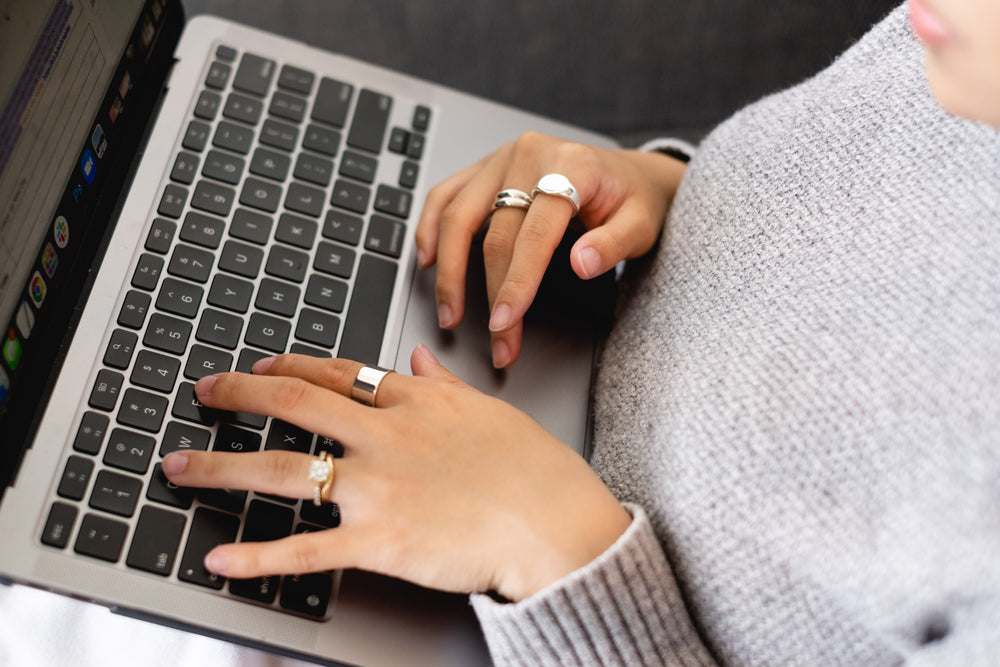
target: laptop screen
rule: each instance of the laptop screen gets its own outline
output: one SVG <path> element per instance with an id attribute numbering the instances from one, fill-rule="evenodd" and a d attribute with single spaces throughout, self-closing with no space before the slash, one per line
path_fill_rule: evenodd
<path id="1" fill-rule="evenodd" d="M 15 0 L 0 7 L 0 40 L 5 53 L 0 63 L 0 328 L 0 454 L 4 476 L 9 475 L 38 410 L 45 403 L 43 394 L 52 381 L 89 276 L 111 223 L 116 204 L 167 71 L 162 56 L 153 57 L 169 12 L 179 14 L 170 25 L 182 23 L 179 8 L 162 0 Z"/>

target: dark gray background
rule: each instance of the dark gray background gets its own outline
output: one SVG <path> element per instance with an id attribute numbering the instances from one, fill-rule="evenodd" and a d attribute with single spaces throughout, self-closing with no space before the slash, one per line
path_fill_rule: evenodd
<path id="1" fill-rule="evenodd" d="M 608 134 L 632 143 L 645 136 L 669 133 L 695 139 L 744 104 L 800 80 L 822 68 L 901 0 L 629 0 L 586 2 L 530 0 L 289 0 L 283 2 L 252 0 L 182 0 L 188 15 L 211 13 L 294 37 L 306 42 Z"/>

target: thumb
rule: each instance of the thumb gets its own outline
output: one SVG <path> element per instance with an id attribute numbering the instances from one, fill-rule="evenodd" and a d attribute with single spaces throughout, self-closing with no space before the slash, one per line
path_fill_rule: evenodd
<path id="1" fill-rule="evenodd" d="M 570 262 L 575 273 L 581 278 L 587 280 L 602 274 L 611 269 L 624 259 L 637 257 L 649 251 L 655 243 L 663 226 L 663 220 L 653 219 L 647 209 L 623 207 L 599 226 L 592 229 L 581 236 L 574 244 L 570 253 Z"/>
<path id="2" fill-rule="evenodd" d="M 422 342 L 414 350 L 411 354 L 410 362 L 412 371 L 414 376 L 418 376 L 445 380 L 456 385 L 466 385 L 463 381 L 446 369 L 426 346 Z"/>

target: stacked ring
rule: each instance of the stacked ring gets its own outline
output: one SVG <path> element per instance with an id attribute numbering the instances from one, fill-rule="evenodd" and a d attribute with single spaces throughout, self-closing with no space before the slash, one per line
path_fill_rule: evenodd
<path id="1" fill-rule="evenodd" d="M 316 460 L 311 463 L 308 474 L 309 480 L 315 483 L 313 495 L 313 504 L 318 507 L 322 505 L 325 500 L 329 500 L 329 494 L 336 476 L 336 471 L 333 458 L 329 452 L 323 452 Z"/>
<path id="2" fill-rule="evenodd" d="M 507 188 L 499 192 L 496 197 L 492 210 L 495 211 L 500 208 L 511 207 L 525 209 L 529 208 L 532 202 L 532 197 L 525 192 L 521 190 L 513 188 Z"/>

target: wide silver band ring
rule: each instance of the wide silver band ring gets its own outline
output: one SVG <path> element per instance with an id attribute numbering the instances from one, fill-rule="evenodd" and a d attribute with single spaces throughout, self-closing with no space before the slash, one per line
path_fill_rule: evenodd
<path id="1" fill-rule="evenodd" d="M 556 173 L 551 173 L 542 177 L 536 185 L 531 194 L 532 199 L 539 194 L 546 194 L 560 197 L 570 202 L 573 207 L 573 217 L 579 212 L 580 206 L 580 200 L 578 192 L 566 176 Z"/>
<path id="2" fill-rule="evenodd" d="M 364 365 L 360 370 L 353 384 L 351 394 L 351 398 L 356 401 L 371 407 L 375 407 L 376 396 L 380 385 L 385 376 L 395 371 L 376 366 L 368 365 Z"/>

